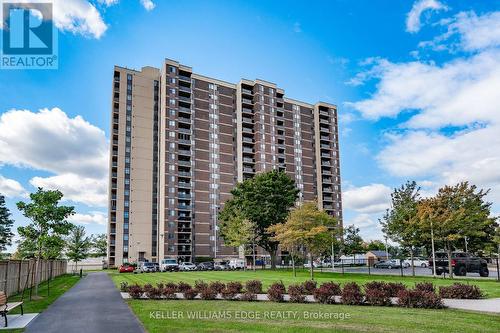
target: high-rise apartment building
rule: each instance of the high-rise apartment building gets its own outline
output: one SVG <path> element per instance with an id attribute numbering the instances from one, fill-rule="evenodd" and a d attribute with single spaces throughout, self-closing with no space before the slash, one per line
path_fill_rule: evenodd
<path id="1" fill-rule="evenodd" d="M 238 257 L 238 249 L 225 246 L 217 231 L 218 211 L 231 196 L 230 192 L 236 184 L 261 172 L 276 169 L 284 171 L 294 179 L 300 191 L 300 200 L 318 200 L 319 205 L 342 222 L 337 115 L 336 106 L 326 103 L 309 104 L 284 97 L 284 90 L 272 83 L 260 80 L 253 81 L 244 79 L 234 84 L 193 73 L 191 68 L 167 59 L 161 69 L 145 67 L 138 71 L 116 66 L 114 72 L 112 109 L 109 205 L 109 264 L 115 266 L 128 262 L 147 260 L 155 262 L 165 258 L 174 257 L 180 260 L 194 261 L 195 257 Z"/>

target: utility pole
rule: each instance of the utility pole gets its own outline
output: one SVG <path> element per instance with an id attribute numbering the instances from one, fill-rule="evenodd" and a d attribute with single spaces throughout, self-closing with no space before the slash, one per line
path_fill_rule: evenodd
<path id="1" fill-rule="evenodd" d="M 467 236 L 464 236 L 465 244 L 465 252 L 468 253 L 468 247 Z"/>

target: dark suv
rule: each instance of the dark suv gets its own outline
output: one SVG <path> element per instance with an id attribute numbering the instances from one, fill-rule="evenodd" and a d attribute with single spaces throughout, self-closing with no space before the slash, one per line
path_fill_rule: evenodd
<path id="1" fill-rule="evenodd" d="M 202 271 L 210 270 L 214 270 L 214 262 L 203 262 L 198 264 L 196 269 Z"/>
<path id="2" fill-rule="evenodd" d="M 468 273 L 472 272 L 479 273 L 481 277 L 488 277 L 489 273 L 486 260 L 483 259 L 464 252 L 452 252 L 451 259 L 451 264 L 454 275 L 459 276 L 464 276 Z M 436 273 L 440 276 L 443 272 L 448 274 L 448 256 L 447 252 L 435 252 L 436 260 Z M 429 259 L 429 266 L 432 271 L 433 268 L 433 261 L 431 256 Z"/>

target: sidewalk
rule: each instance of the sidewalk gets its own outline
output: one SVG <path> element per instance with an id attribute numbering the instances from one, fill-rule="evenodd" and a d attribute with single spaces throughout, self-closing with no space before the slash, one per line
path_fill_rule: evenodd
<path id="1" fill-rule="evenodd" d="M 122 333 L 140 333 L 145 332 L 143 327 L 123 300 L 120 294 L 106 273 L 100 272 L 95 273 L 91 273 L 80 281 L 77 285 L 72 288 L 59 298 L 34 320 L 28 325 L 25 331 L 27 333 L 65 333 L 69 332 L 76 333 L 82 332 L 103 333 L 117 332 Z"/>

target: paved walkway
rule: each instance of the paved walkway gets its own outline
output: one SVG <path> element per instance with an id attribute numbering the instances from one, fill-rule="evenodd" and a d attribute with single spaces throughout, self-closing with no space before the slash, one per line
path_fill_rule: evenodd
<path id="1" fill-rule="evenodd" d="M 445 305 L 451 308 L 467 310 L 476 311 L 486 312 L 490 312 L 500 314 L 500 298 L 496 298 L 492 299 L 481 299 L 477 300 L 473 299 L 469 300 L 465 299 L 445 299 L 444 302 Z"/>
<path id="2" fill-rule="evenodd" d="M 123 299 L 106 273 L 100 272 L 89 274 L 72 288 L 59 298 L 26 327 L 25 333 L 65 333 L 69 332 L 76 333 L 82 332 L 103 333 L 144 333 L 144 329 Z"/>

